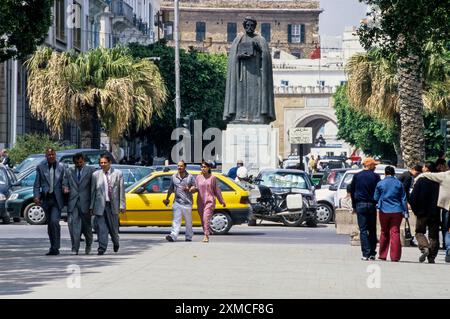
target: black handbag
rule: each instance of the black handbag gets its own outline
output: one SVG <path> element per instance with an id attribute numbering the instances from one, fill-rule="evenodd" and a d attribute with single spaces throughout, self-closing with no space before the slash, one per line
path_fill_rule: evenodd
<path id="1" fill-rule="evenodd" d="M 410 225 L 409 222 L 408 218 L 405 218 L 405 240 L 411 240 L 413 237 L 411 233 Z"/>

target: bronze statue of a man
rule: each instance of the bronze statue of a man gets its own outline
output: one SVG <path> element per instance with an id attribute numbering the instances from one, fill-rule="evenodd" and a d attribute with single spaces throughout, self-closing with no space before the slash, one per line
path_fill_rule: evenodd
<path id="1" fill-rule="evenodd" d="M 272 65 L 270 49 L 265 39 L 261 36 L 255 33 L 257 21 L 250 17 L 246 17 L 243 23 L 246 33 L 238 35 L 233 42 L 229 54 L 226 87 L 226 91 L 224 113 L 224 120 L 233 124 L 268 124 L 275 120 Z"/>

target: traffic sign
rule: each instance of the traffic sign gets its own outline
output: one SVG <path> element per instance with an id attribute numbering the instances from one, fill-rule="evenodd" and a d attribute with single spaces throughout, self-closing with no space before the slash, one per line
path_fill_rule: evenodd
<path id="1" fill-rule="evenodd" d="M 289 129 L 289 140 L 290 144 L 313 144 L 312 129 L 311 127 L 295 127 L 297 128 L 293 128 Z"/>

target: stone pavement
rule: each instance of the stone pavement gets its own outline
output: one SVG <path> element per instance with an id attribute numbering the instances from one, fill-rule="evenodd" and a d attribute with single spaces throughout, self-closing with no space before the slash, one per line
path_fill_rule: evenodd
<path id="1" fill-rule="evenodd" d="M 200 298 L 204 299 L 257 298 L 277 299 L 286 298 L 450 298 L 450 265 L 444 263 L 444 256 L 441 250 L 435 264 L 418 263 L 419 250 L 413 247 L 403 248 L 402 262 L 396 263 L 379 261 L 367 262 L 360 260 L 360 248 L 348 245 L 298 244 L 252 244 L 217 242 L 211 237 L 211 243 L 191 242 L 168 243 L 163 240 L 152 238 L 140 244 L 123 242 L 119 254 L 115 255 L 110 252 L 106 255 L 38 257 L 45 260 L 44 268 L 28 270 L 45 272 L 45 281 L 35 285 L 25 276 L 20 277 L 24 286 L 22 290 L 2 291 L 2 279 L 7 278 L 8 273 L 2 270 L 4 277 L 0 277 L 0 297 L 5 298 L 160 298 Z M 77 284 L 77 279 L 67 271 L 67 266 L 76 262 L 81 269 L 80 288 L 67 288 Z M 132 249 L 136 252 L 127 256 L 127 251 Z"/>

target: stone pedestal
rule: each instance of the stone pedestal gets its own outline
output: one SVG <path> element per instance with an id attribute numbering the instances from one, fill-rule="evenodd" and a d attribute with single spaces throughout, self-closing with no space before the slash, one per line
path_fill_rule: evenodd
<path id="1" fill-rule="evenodd" d="M 248 170 L 248 174 L 256 176 L 262 168 L 278 168 L 279 143 L 279 132 L 278 128 L 274 128 L 270 125 L 244 124 L 228 124 L 226 130 L 222 132 L 222 172 L 226 174 L 230 168 L 235 166 L 238 159 L 243 160 L 245 166 Z"/>

